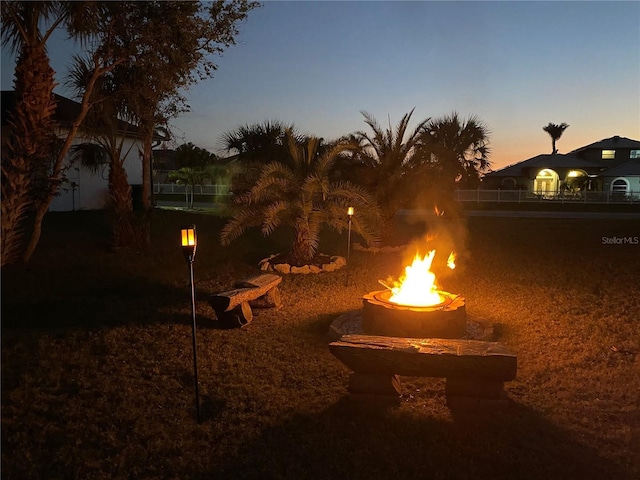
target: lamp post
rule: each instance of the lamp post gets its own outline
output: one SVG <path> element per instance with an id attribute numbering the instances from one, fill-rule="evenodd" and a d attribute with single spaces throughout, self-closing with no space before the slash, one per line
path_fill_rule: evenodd
<path id="1" fill-rule="evenodd" d="M 350 257 L 351 233 L 352 218 L 354 214 L 354 208 L 350 205 L 347 210 L 347 214 L 349 219 L 348 222 L 348 237 L 347 254 L 346 275 L 345 286 L 348 286 L 349 271 Z"/>
<path id="2" fill-rule="evenodd" d="M 200 423 L 200 408 L 198 382 L 197 369 L 196 327 L 195 298 L 194 276 L 193 267 L 193 261 L 195 256 L 197 243 L 196 225 L 189 225 L 181 228 L 181 240 L 182 250 L 189 267 L 190 279 L 191 307 L 192 313 L 192 332 L 193 354 L 194 378 L 195 391 L 196 413 L 197 422 Z"/>

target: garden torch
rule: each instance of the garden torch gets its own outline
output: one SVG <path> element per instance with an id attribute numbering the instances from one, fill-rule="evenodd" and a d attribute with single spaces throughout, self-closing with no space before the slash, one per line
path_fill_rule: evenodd
<path id="1" fill-rule="evenodd" d="M 347 210 L 348 219 L 348 237 L 347 254 L 346 275 L 345 286 L 348 286 L 349 271 L 350 255 L 351 236 L 351 232 L 352 218 L 354 214 L 354 208 L 350 205 Z"/>
<path id="2" fill-rule="evenodd" d="M 193 354 L 194 378 L 195 390 L 196 412 L 197 423 L 200 423 L 200 408 L 198 384 L 197 367 L 196 329 L 195 296 L 193 261 L 195 256 L 197 243 L 196 225 L 189 225 L 181 228 L 181 244 L 184 255 L 189 267 L 192 319 L 192 332 Z"/>

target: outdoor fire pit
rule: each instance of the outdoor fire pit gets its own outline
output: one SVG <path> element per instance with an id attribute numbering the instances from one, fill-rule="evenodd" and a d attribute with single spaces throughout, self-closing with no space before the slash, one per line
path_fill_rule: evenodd
<path id="1" fill-rule="evenodd" d="M 362 331 L 366 334 L 399 337 L 422 338 L 462 338 L 466 330 L 466 320 L 465 301 L 463 297 L 442 291 L 437 291 L 443 301 L 437 304 L 426 306 L 414 306 L 398 304 L 390 301 L 392 294 L 390 290 L 372 292 L 363 296 L 362 323 Z"/>
<path id="2" fill-rule="evenodd" d="M 418 252 L 412 263 L 405 267 L 405 273 L 396 281 L 389 277 L 386 281 L 378 280 L 387 290 L 373 291 L 364 295 L 362 309 L 347 312 L 335 319 L 332 323 L 330 331 L 334 339 L 346 334 L 359 334 L 377 336 L 407 338 L 472 339 L 476 340 L 490 338 L 493 334 L 493 326 L 467 318 L 465 300 L 463 296 L 441 290 L 436 285 L 436 276 L 430 269 L 436 253 L 433 249 L 422 257 Z M 452 251 L 445 265 L 450 269 L 455 269 L 455 255 Z"/>
<path id="3" fill-rule="evenodd" d="M 422 256 L 417 252 L 412 264 L 405 267 L 405 273 L 398 281 L 380 282 L 387 290 L 371 292 L 363 297 L 362 324 L 363 334 L 413 338 L 461 338 L 466 330 L 465 298 L 438 289 L 436 285 L 436 276 L 430 269 L 436 253 L 433 249 L 426 255 Z M 452 251 L 447 261 L 447 266 L 451 269 L 455 269 L 455 255 Z"/>
<path id="4" fill-rule="evenodd" d="M 400 376 L 419 377 L 446 377 L 446 404 L 453 409 L 505 407 L 508 403 L 504 390 L 504 382 L 515 379 L 518 359 L 503 345 L 486 339 L 489 333 L 480 322 L 469 322 L 466 317 L 465 298 L 436 288 L 436 277 L 430 267 L 437 251 L 433 250 L 423 257 L 417 252 L 412 264 L 405 267 L 405 274 L 397 281 L 390 279 L 378 281 L 387 290 L 373 291 L 363 296 L 363 308 L 359 311 L 348 312 L 335 319 L 330 330 L 333 340 L 329 345 L 330 352 L 352 370 L 349 380 L 348 390 L 352 399 L 362 401 L 374 399 L 397 403 L 402 396 Z M 449 269 L 455 269 L 455 256 L 452 251 L 447 262 Z M 471 328 L 473 324 L 479 325 L 481 329 Z"/>

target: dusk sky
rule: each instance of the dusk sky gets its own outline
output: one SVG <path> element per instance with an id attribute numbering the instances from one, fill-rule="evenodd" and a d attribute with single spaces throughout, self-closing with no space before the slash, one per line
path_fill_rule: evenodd
<path id="1" fill-rule="evenodd" d="M 369 111 L 383 126 L 394 125 L 415 106 L 411 127 L 426 117 L 439 117 L 456 111 L 464 117 L 476 114 L 489 128 L 494 169 L 551 151 L 551 139 L 541 128 L 550 122 L 570 124 L 557 146 L 562 153 L 616 134 L 640 140 L 640 1 L 608 2 L 483 2 L 416 2 L 382 1 L 327 2 L 269 1 L 249 13 L 235 44 L 216 60 L 220 68 L 213 79 L 200 83 L 187 93 L 192 112 L 172 122 L 178 143 L 190 142 L 220 154 L 220 135 L 242 125 L 273 119 L 295 124 L 302 132 L 330 139 L 358 130 L 367 129 L 360 111 Z M 73 50 L 73 43 L 56 40 L 48 48 L 60 84 Z M 2 89 L 13 89 L 11 58 L 2 50 Z M 55 90 L 65 95 L 62 85 Z"/>

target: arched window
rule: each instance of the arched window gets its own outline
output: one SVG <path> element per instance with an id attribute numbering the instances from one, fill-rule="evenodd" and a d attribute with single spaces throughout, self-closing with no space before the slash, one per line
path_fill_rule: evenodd
<path id="1" fill-rule="evenodd" d="M 586 173 L 582 170 L 570 170 L 567 174 L 566 179 L 564 183 L 565 189 L 564 187 L 565 193 L 571 194 L 579 192 L 582 190 L 586 190 L 589 182 L 589 178 Z"/>
<path id="2" fill-rule="evenodd" d="M 534 189 L 537 194 L 542 196 L 548 198 L 554 197 L 558 190 L 558 174 L 554 170 L 550 169 L 542 169 L 537 175 L 535 181 Z"/>
<path id="3" fill-rule="evenodd" d="M 630 188 L 630 183 L 626 178 L 620 177 L 614 180 L 611 184 L 611 193 L 614 195 L 628 195 Z"/>
<path id="4" fill-rule="evenodd" d="M 501 184 L 501 188 L 505 190 L 515 190 L 516 188 L 517 183 L 515 179 L 511 177 L 507 177 L 502 180 Z"/>

